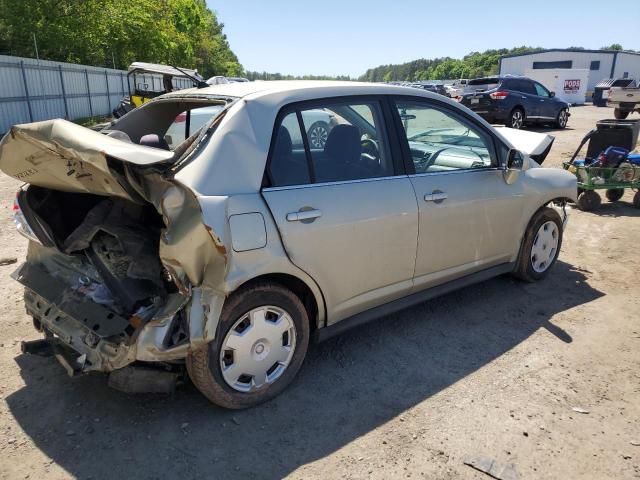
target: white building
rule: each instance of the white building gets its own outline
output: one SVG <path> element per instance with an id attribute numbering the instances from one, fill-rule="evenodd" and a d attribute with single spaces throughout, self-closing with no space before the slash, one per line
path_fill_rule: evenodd
<path id="1" fill-rule="evenodd" d="M 618 51 L 596 50 L 562 49 L 551 49 L 537 52 L 503 56 L 500 60 L 499 71 L 501 75 L 526 75 L 526 71 L 532 69 L 589 69 L 589 75 L 587 89 L 587 97 L 592 95 L 595 85 L 605 78 L 633 78 L 640 81 L 640 53 Z"/>

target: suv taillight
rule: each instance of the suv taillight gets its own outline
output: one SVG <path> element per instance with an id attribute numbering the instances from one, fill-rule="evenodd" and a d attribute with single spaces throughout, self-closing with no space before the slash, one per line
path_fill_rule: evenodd
<path id="1" fill-rule="evenodd" d="M 13 209 L 14 221 L 17 231 L 22 235 L 31 240 L 38 243 L 41 243 L 32 229 L 29 225 L 20 206 L 18 197 L 19 193 L 14 200 Z"/>
<path id="2" fill-rule="evenodd" d="M 494 100 L 502 100 L 506 98 L 509 95 L 508 92 L 499 90 L 497 91 L 489 94 L 489 96 Z"/>

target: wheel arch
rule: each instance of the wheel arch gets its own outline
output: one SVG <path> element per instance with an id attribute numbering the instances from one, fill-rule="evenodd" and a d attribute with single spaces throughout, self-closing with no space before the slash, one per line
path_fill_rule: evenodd
<path id="1" fill-rule="evenodd" d="M 292 291 L 302 302 L 308 312 L 311 333 L 325 325 L 325 314 L 324 301 L 321 292 L 317 292 L 302 279 L 289 273 L 276 272 L 265 273 L 252 278 L 242 283 L 235 288 L 234 291 L 249 287 L 254 284 L 260 282 L 271 282 L 276 283 Z"/>
<path id="2" fill-rule="evenodd" d="M 509 115 L 511 115 L 512 112 L 516 110 L 520 110 L 523 112 L 524 116 L 524 120 L 526 120 L 527 116 L 527 112 L 526 109 L 522 103 L 515 103 L 517 104 L 513 105 L 509 111 Z"/>
<path id="3" fill-rule="evenodd" d="M 562 209 L 565 208 L 561 206 L 574 201 L 570 198 L 561 196 L 553 196 L 541 204 L 526 217 L 526 221 L 520 230 L 519 241 L 519 245 L 516 258 L 519 258 L 526 234 L 527 230 L 538 213 L 545 208 L 549 207 L 554 209 L 559 215 L 563 224 L 563 230 L 567 220 L 566 216 L 566 212 L 563 217 Z"/>

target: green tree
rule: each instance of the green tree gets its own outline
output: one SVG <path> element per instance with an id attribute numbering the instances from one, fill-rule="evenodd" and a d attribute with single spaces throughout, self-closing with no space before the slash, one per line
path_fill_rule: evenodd
<path id="1" fill-rule="evenodd" d="M 600 50 L 607 50 L 622 51 L 623 49 L 622 45 L 615 43 L 613 45 L 601 47 Z"/>
<path id="2" fill-rule="evenodd" d="M 242 69 L 223 32 L 223 26 L 202 0 L 0 0 L 0 52 L 18 56 L 35 57 L 33 34 L 37 37 L 39 58 L 77 63 L 125 68 L 134 61 L 170 64 L 198 69 L 205 77 L 213 75 L 239 75 Z"/>
<path id="3" fill-rule="evenodd" d="M 461 59 L 444 58 L 420 59 L 402 64 L 382 65 L 368 70 L 358 79 L 373 82 L 388 81 L 389 78 L 400 81 L 420 81 L 434 79 L 446 79 L 471 78 L 498 74 L 499 58 L 504 55 L 525 53 L 543 50 L 539 48 L 522 46 L 510 49 L 488 50 L 484 52 L 472 52 Z"/>

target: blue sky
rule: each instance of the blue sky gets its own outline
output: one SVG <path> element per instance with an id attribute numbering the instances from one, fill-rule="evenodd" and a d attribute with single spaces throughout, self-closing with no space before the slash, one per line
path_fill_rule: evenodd
<path id="1" fill-rule="evenodd" d="M 587 0 L 471 1 L 467 0 L 439 1 L 400 0 L 390 1 L 368 0 L 207 0 L 209 7 L 216 11 L 231 45 L 245 69 L 293 74 L 345 74 L 357 76 L 380 64 L 399 63 L 415 59 L 448 56 L 459 58 L 472 51 L 528 45 L 548 48 L 578 46 L 595 49 L 615 43 L 640 51 L 640 0 L 621 0 L 605 1 Z"/>

